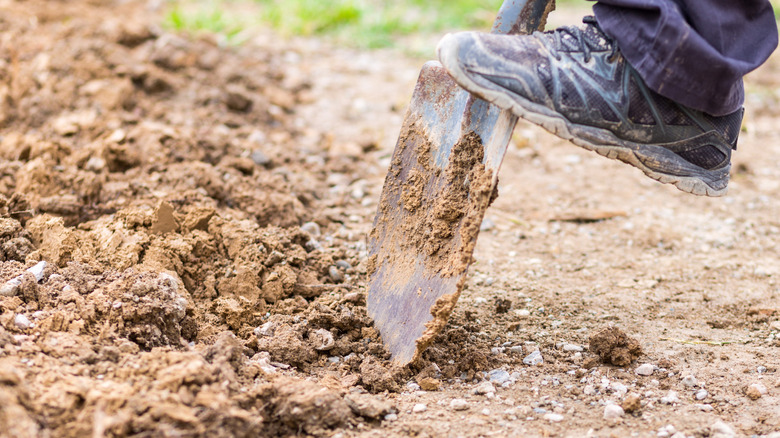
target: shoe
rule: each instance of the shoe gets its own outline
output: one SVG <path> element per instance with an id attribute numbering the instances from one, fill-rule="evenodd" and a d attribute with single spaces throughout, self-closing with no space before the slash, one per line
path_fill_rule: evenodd
<path id="1" fill-rule="evenodd" d="M 536 32 L 532 35 L 500 35 L 466 32 L 444 36 L 437 49 L 441 63 L 459 85 L 474 94 L 584 148 L 637 167 L 650 177 L 664 183 L 674 184 L 680 190 L 698 195 L 721 196 L 726 193 L 729 176 L 731 151 L 736 148 L 743 113 L 742 109 L 726 116 L 716 117 L 685 107 L 652 91 L 620 53 L 614 41 L 600 30 L 593 17 L 585 17 L 583 27 L 563 27 L 551 32 Z"/>

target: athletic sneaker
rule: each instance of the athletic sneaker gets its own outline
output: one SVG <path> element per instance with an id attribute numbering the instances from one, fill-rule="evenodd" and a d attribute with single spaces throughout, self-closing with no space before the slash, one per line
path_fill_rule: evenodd
<path id="1" fill-rule="evenodd" d="M 743 110 L 721 117 L 716 117 L 685 107 L 650 90 L 621 54 L 615 42 L 601 31 L 593 17 L 585 17 L 583 27 L 563 27 L 551 32 L 537 32 L 532 35 L 499 35 L 468 32 L 446 35 L 437 49 L 441 63 L 459 85 L 474 94 L 587 149 L 635 166 L 652 178 L 664 183 L 671 183 L 681 190 L 698 195 L 719 196 L 726 194 L 729 175 L 731 150 L 736 148 Z"/>

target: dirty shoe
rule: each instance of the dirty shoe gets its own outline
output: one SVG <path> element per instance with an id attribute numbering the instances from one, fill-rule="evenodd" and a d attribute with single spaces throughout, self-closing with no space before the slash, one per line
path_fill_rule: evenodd
<path id="1" fill-rule="evenodd" d="M 726 194 L 729 175 L 731 150 L 736 148 L 743 110 L 721 117 L 716 117 L 682 106 L 651 91 L 620 53 L 615 43 L 599 29 L 593 17 L 585 17 L 583 27 L 564 27 L 553 31 L 526 36 L 485 34 L 469 32 L 448 35 L 439 43 L 438 51 L 441 63 L 460 86 L 486 100 L 585 148 L 635 166 L 652 178 L 664 183 L 671 183 L 683 191 L 699 195 L 720 196 Z"/>

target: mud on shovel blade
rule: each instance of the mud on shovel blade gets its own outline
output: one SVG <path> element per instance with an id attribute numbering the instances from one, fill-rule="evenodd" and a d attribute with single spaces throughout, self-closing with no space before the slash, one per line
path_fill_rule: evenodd
<path id="1" fill-rule="evenodd" d="M 368 272 L 370 279 L 367 301 L 368 311 L 396 363 L 407 364 L 418 359 L 444 327 L 463 287 L 484 214 L 494 196 L 499 168 L 517 120 L 512 114 L 474 97 L 456 85 L 439 63 L 431 61 L 423 66 L 393 155 L 368 243 L 369 253 Z M 506 0 L 493 27 L 493 33 L 527 33 L 543 28 L 547 15 L 554 7 L 554 0 Z"/>

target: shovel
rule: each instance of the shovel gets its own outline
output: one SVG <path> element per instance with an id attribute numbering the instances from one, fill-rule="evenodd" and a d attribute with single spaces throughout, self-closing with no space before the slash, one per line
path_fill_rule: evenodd
<path id="1" fill-rule="evenodd" d="M 445 326 L 463 288 L 484 213 L 497 194 L 498 171 L 517 121 L 515 116 L 471 95 L 456 84 L 438 62 L 430 61 L 423 66 L 394 152 L 368 242 L 369 254 L 367 269 L 370 278 L 366 307 L 395 363 L 404 365 L 417 361 Z M 527 33 L 543 29 L 549 12 L 554 9 L 554 0 L 505 0 L 491 32 L 502 34 Z"/>

